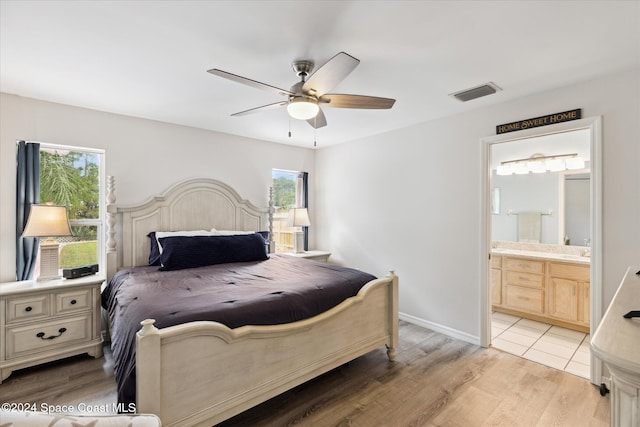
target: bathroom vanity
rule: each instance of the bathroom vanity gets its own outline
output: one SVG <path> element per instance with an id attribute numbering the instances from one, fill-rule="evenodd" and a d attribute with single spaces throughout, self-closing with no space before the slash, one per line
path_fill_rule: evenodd
<path id="1" fill-rule="evenodd" d="M 589 333 L 590 317 L 590 258 L 579 254 L 546 252 L 522 249 L 495 247 L 491 253 L 491 282 L 492 310 L 515 315 L 583 332 Z"/>

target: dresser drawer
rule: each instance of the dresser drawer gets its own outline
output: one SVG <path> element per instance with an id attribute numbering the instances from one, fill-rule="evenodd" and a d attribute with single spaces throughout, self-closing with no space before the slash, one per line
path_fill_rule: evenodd
<path id="1" fill-rule="evenodd" d="M 517 271 L 521 272 L 530 273 L 544 274 L 544 262 L 532 260 L 516 258 L 510 258 L 506 257 L 503 261 L 503 268 L 512 271 Z"/>
<path id="2" fill-rule="evenodd" d="M 510 284 L 529 287 L 538 288 L 542 288 L 544 283 L 544 276 L 540 275 L 526 273 L 507 271 L 505 273 L 505 283 Z"/>
<path id="3" fill-rule="evenodd" d="M 507 285 L 505 293 L 505 305 L 511 308 L 522 310 L 534 313 L 544 313 L 544 304 L 543 291 L 540 289 L 536 289 L 525 287 Z"/>
<path id="4" fill-rule="evenodd" d="M 55 314 L 60 314 L 77 311 L 86 310 L 91 308 L 92 298 L 91 299 L 92 289 L 81 289 L 72 291 L 55 293 L 54 297 L 55 301 Z"/>
<path id="5" fill-rule="evenodd" d="M 49 294 L 41 294 L 41 295 L 19 296 L 21 297 L 8 298 L 6 301 L 7 319 L 7 323 L 36 319 L 46 317 L 50 315 L 49 298 Z"/>
<path id="6" fill-rule="evenodd" d="M 92 314 L 90 312 L 83 315 L 52 320 L 45 322 L 23 326 L 8 327 L 6 337 L 6 359 L 16 358 L 28 354 L 41 352 L 60 347 L 66 344 L 92 340 L 91 332 Z"/>

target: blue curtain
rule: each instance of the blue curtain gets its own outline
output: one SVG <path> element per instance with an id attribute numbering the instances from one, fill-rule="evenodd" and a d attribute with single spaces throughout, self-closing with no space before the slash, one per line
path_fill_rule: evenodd
<path id="1" fill-rule="evenodd" d="M 38 239 L 33 237 L 25 238 L 21 237 L 23 231 L 27 221 L 31 205 L 40 203 L 40 156 L 39 152 L 40 144 L 36 143 L 28 143 L 19 140 L 17 154 L 17 192 L 16 215 L 16 281 L 27 280 L 32 278 L 38 253 Z"/>

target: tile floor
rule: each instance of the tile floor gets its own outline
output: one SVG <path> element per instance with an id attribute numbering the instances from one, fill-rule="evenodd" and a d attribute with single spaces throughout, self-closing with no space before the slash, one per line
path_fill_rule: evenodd
<path id="1" fill-rule="evenodd" d="M 589 379 L 590 375 L 590 335 L 583 333 L 503 313 L 492 312 L 492 346 L 499 349 L 548 366 L 582 377 Z"/>

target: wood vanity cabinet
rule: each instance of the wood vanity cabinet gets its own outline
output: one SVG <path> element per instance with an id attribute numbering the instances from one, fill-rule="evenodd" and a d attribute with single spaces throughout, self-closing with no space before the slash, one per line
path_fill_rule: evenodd
<path id="1" fill-rule="evenodd" d="M 501 268 L 502 264 L 502 257 L 493 255 L 491 257 L 491 274 L 490 278 L 491 294 L 491 301 L 492 305 L 502 305 L 502 272 Z"/>
<path id="2" fill-rule="evenodd" d="M 560 261 L 553 261 L 504 255 L 491 257 L 491 288 L 492 308 L 495 310 L 588 333 L 590 322 L 590 265 Z"/>
<path id="3" fill-rule="evenodd" d="M 551 317 L 589 327 L 590 297 L 590 266 L 565 263 L 548 262 L 548 289 L 549 299 L 548 303 L 549 309 L 548 313 Z"/>
<path id="4" fill-rule="evenodd" d="M 540 261 L 520 258 L 507 257 L 503 257 L 502 277 L 503 297 L 503 304 L 505 307 L 530 313 L 541 315 L 545 313 L 545 295 L 544 290 L 545 278 L 544 274 L 545 270 L 544 262 Z"/>

